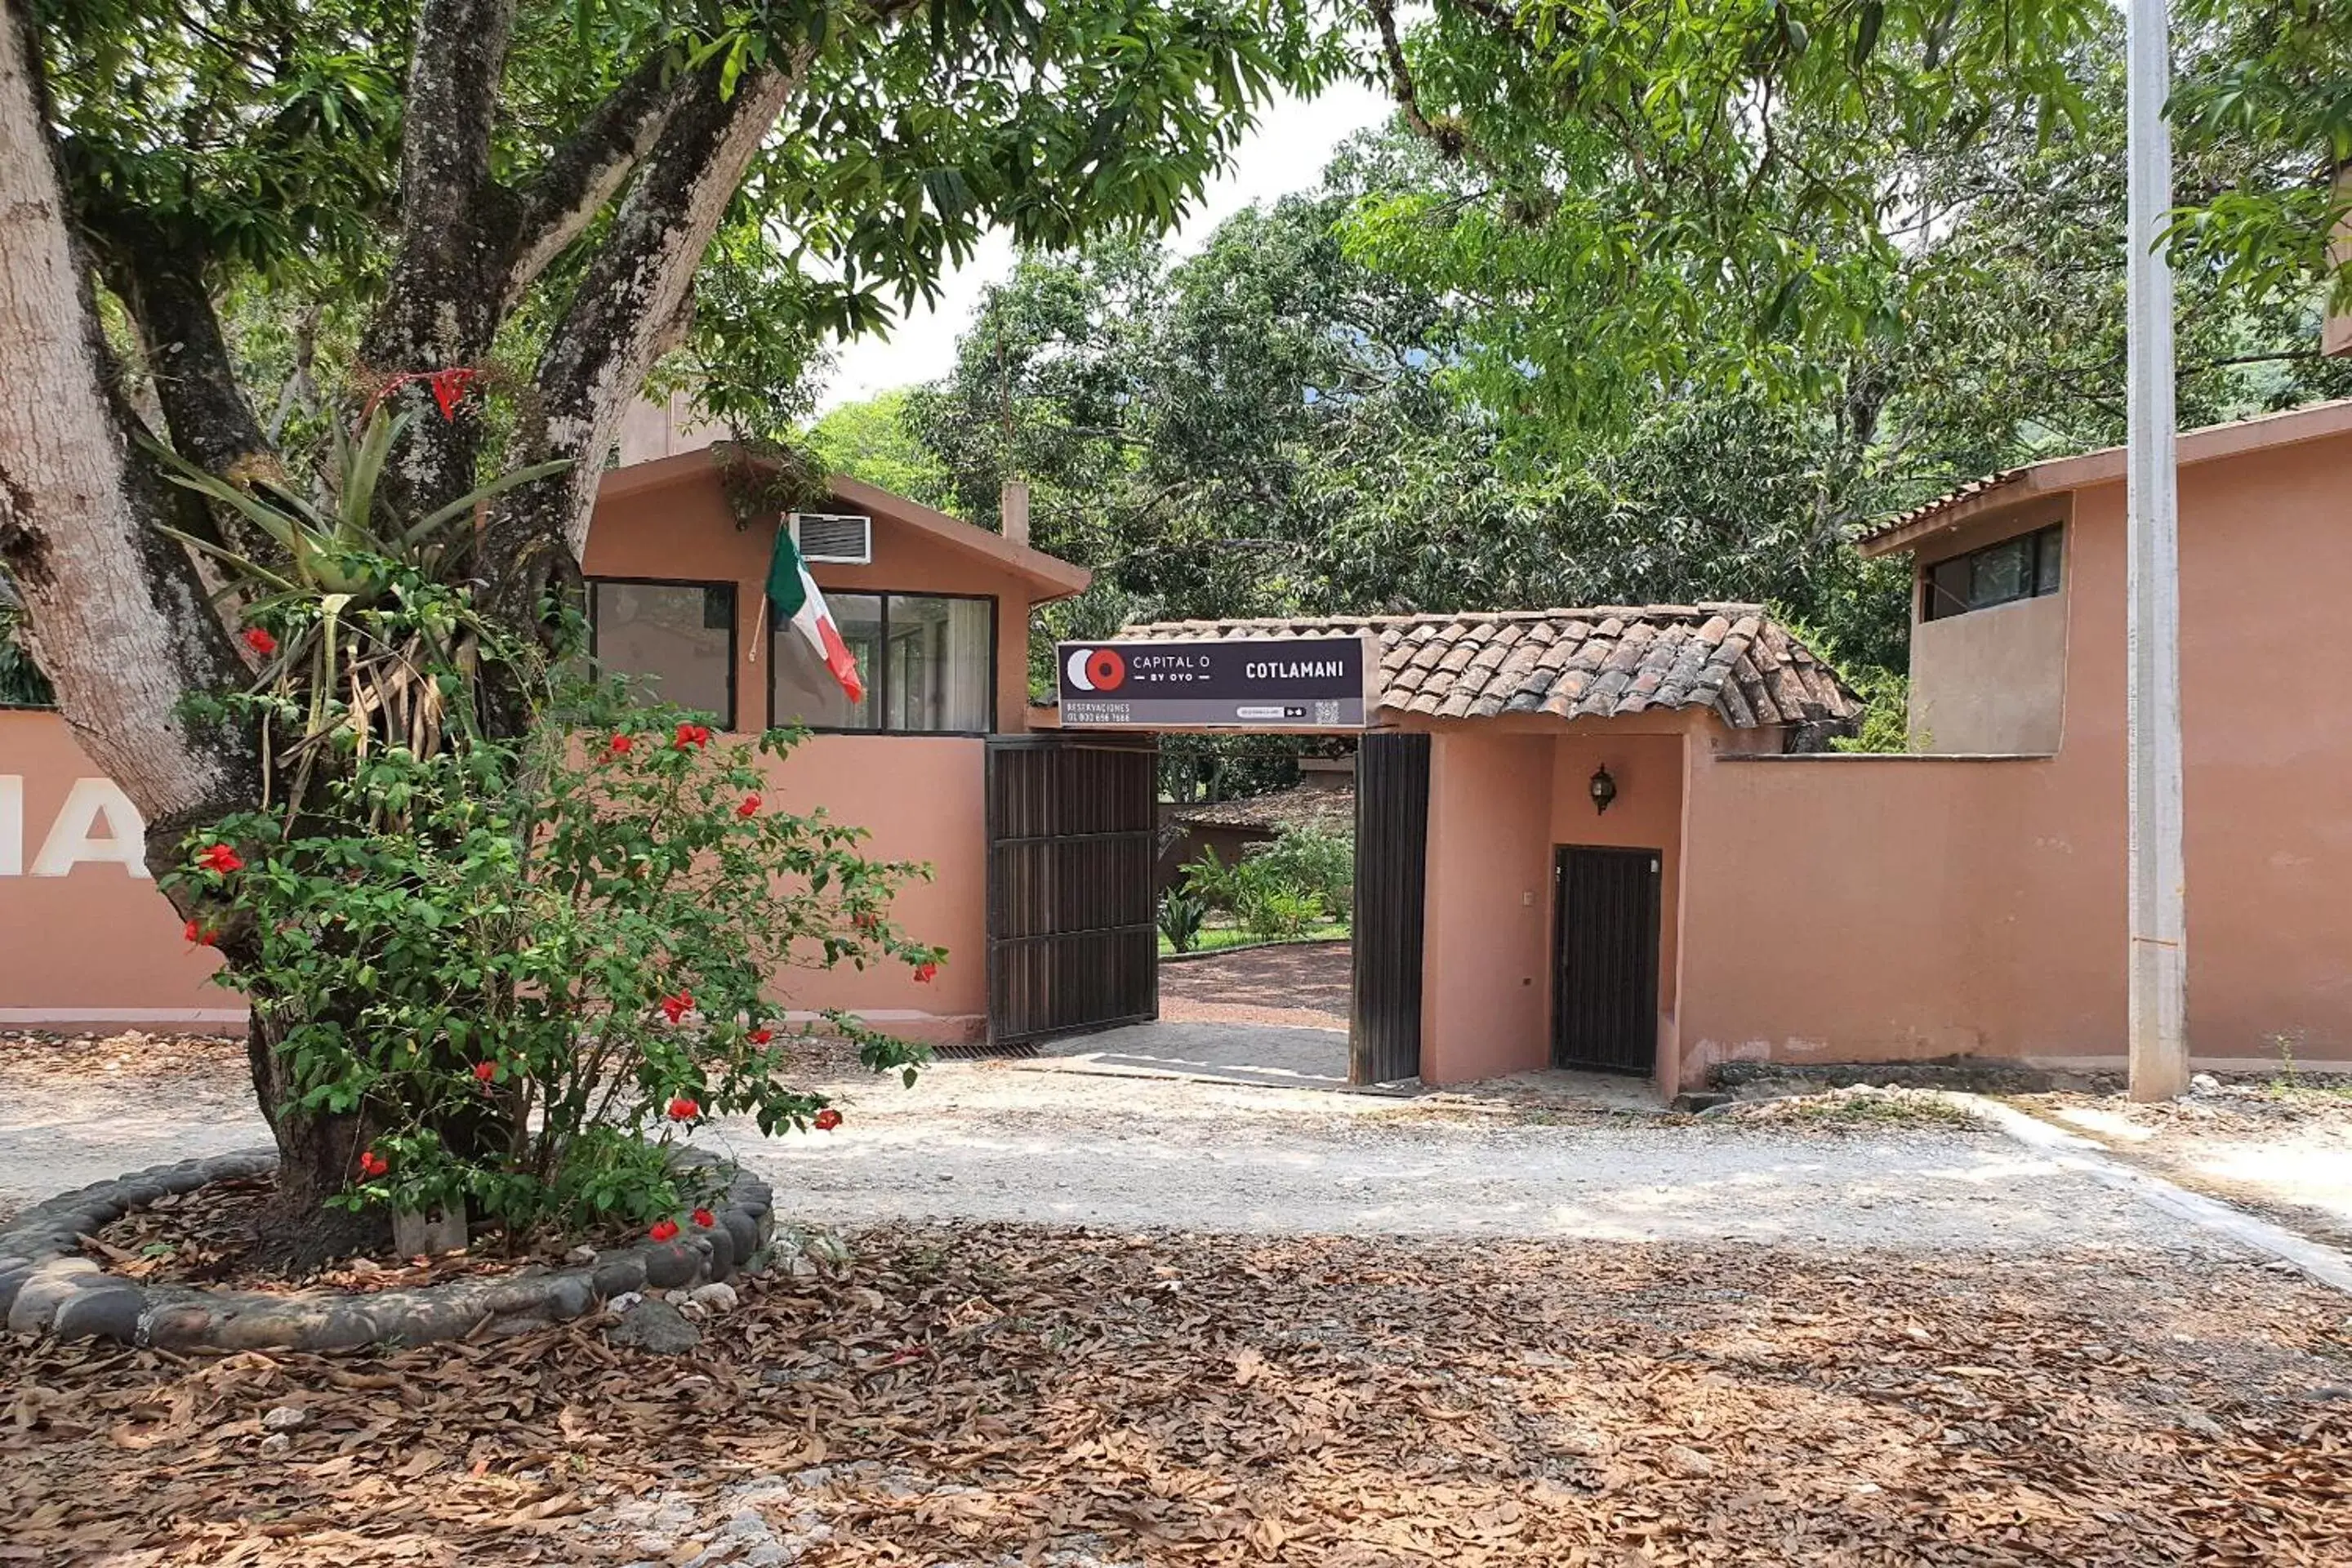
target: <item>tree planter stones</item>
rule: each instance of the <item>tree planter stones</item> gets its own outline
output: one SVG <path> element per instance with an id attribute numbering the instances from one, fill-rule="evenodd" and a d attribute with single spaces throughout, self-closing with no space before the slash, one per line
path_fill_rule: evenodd
<path id="1" fill-rule="evenodd" d="M 689 1226 L 669 1243 L 647 1241 L 597 1252 L 592 1261 L 557 1270 L 526 1264 L 511 1276 L 458 1279 L 415 1289 L 352 1295 L 321 1290 L 280 1294 L 139 1282 L 111 1274 L 80 1253 L 79 1238 L 168 1194 L 185 1194 L 213 1183 L 268 1174 L 278 1163 L 275 1149 L 261 1149 L 153 1167 L 46 1200 L 23 1212 L 0 1236 L 0 1321 L 11 1333 L 107 1341 L 161 1349 L 343 1351 L 374 1343 L 412 1345 L 473 1335 L 524 1331 L 584 1315 L 623 1292 L 686 1288 L 727 1278 L 765 1246 L 773 1229 L 771 1185 L 703 1151 L 681 1148 L 672 1157 L 682 1167 L 720 1169 L 728 1179 L 711 1227 Z"/>

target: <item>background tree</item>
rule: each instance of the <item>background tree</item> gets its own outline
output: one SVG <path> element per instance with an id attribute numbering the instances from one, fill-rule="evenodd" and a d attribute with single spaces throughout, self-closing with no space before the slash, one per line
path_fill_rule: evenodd
<path id="1" fill-rule="evenodd" d="M 814 423 L 806 432 L 806 444 L 828 468 L 932 506 L 949 502 L 946 469 L 909 432 L 904 416 L 911 388 L 890 389 L 862 400 L 837 405 Z"/>
<path id="2" fill-rule="evenodd" d="M 1480 328 L 1473 369 L 1489 406 L 1583 427 L 1622 422 L 1667 392 L 1752 389 L 1823 405 L 1843 395 L 1841 364 L 1904 342 L 1921 290 L 1950 277 L 1951 268 L 1921 262 L 1953 226 L 2018 203 L 2049 216 L 2051 186 L 1985 184 L 1973 174 L 2021 171 L 2030 151 L 2053 153 L 2042 177 L 2091 177 L 2092 199 L 2037 237 L 2107 272 L 2122 230 L 2098 222 L 2120 169 L 2065 162 L 2067 148 L 2119 157 L 2119 16 L 2100 0 L 2028 0 L 1991 6 L 1903 0 L 1764 0 L 1690 7 L 1616 6 L 1599 0 L 1440 0 L 1418 25 L 1404 26 L 1387 0 L 1369 0 L 1399 119 L 1448 161 L 1454 176 L 1439 187 L 1395 192 L 1358 214 L 1350 243 L 1386 268 L 1466 299 Z M 2242 310 L 2310 307 L 2352 260 L 2330 269 L 2324 247 L 2346 200 L 2330 181 L 2352 150 L 2352 97 L 2344 89 L 2352 14 L 2330 0 L 2187 0 L 2175 36 L 2184 258 L 2215 273 Z"/>
<path id="3" fill-rule="evenodd" d="M 2122 438 L 2124 84 L 2118 17 L 2045 7 L 2048 33 L 2009 53 L 1973 19 L 1832 7 L 1832 48 L 1796 8 L 1715 7 L 1684 24 L 1562 5 L 1438 5 L 1421 31 L 1381 50 L 1400 100 L 1397 131 L 1349 148 L 1317 193 L 1234 217 L 1190 258 L 1128 248 L 1031 259 L 988 298 L 949 378 L 908 400 L 906 423 L 950 472 L 957 503 L 984 520 L 1008 472 L 1037 481 L 1041 533 L 1100 573 L 1094 594 L 1047 613 L 1061 636 L 1102 635 L 1127 618 L 1761 597 L 1826 641 L 1875 689 L 1903 666 L 1907 612 L 1903 573 L 1863 563 L 1845 542 L 1864 521 L 1983 472 Z M 2220 261 L 2181 271 L 2182 420 L 2205 424 L 2352 391 L 2352 368 L 2317 352 L 2324 279 L 2309 270 L 2257 287 Z M 2304 121 L 2208 119 L 2181 134 L 2179 188 L 2195 201 L 2263 200 L 2310 165 Z M 2247 31 L 2194 26 L 2183 41 L 2191 81 L 2229 79 Z M 1549 89 L 1522 79 L 1535 62 L 1564 60 L 1568 36 L 1601 54 Z M 1570 169 L 1602 182 L 1602 194 L 1567 189 Z M 1681 107 L 1627 101 L 1673 88 Z"/>

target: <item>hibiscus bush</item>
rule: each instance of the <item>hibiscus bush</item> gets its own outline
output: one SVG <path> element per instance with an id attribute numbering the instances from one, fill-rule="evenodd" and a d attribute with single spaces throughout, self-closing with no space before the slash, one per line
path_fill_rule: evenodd
<path id="1" fill-rule="evenodd" d="M 691 713 L 649 706 L 617 681 L 565 692 L 520 741 L 480 736 L 422 754 L 400 744 L 343 745 L 336 765 L 317 772 L 299 808 L 233 816 L 193 839 L 177 879 L 193 940 L 224 947 L 222 982 L 249 995 L 303 1114 L 357 1118 L 354 1171 L 340 1203 L 432 1210 L 457 1198 L 514 1232 L 670 1215 L 696 1200 L 664 1146 L 716 1114 L 748 1114 L 765 1133 L 838 1125 L 840 1113 L 789 1078 L 793 1047 L 814 1032 L 856 1040 L 868 1067 L 913 1078 L 921 1051 L 837 1013 L 788 1027 L 780 994 L 793 971 L 899 963 L 928 980 L 946 955 L 908 937 L 889 917 L 893 893 L 927 868 L 866 857 L 861 828 L 769 800 L 761 760 L 791 751 L 791 731 L 730 742 Z"/>

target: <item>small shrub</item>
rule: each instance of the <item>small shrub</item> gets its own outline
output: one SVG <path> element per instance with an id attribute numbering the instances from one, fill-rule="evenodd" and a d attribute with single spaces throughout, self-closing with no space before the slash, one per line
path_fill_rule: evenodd
<path id="1" fill-rule="evenodd" d="M 1203 847 L 1195 859 L 1183 865 L 1181 873 L 1181 885 L 1202 901 L 1205 909 L 1226 913 L 1236 912 L 1242 891 L 1238 877 L 1240 867 L 1226 868 L 1213 848 Z"/>
<path id="2" fill-rule="evenodd" d="M 1271 844 L 1251 848 L 1243 868 L 1268 886 L 1313 896 L 1328 919 L 1346 921 L 1351 914 L 1355 856 L 1352 837 L 1307 828 L 1290 828 Z"/>
<path id="3" fill-rule="evenodd" d="M 1158 927 L 1176 953 L 1189 952 L 1197 945 L 1207 911 L 1207 903 L 1180 881 L 1162 893 L 1158 909 Z"/>
<path id="4" fill-rule="evenodd" d="M 21 613 L 4 597 L 0 597 L 0 706 L 53 707 L 55 700 L 51 685 L 20 642 Z"/>
<path id="5" fill-rule="evenodd" d="M 1866 705 L 1856 734 L 1833 738 L 1829 743 L 1833 751 L 1851 753 L 1910 753 L 1925 750 L 1931 739 L 1924 732 L 1913 733 L 1908 714 L 1909 681 L 1907 676 L 1883 669 L 1869 668 L 1853 672 L 1853 685 Z"/>
<path id="6" fill-rule="evenodd" d="M 663 1146 L 716 1114 L 748 1113 L 766 1134 L 814 1125 L 826 1102 L 787 1081 L 791 1040 L 814 1030 L 782 1026 L 772 979 L 790 971 L 903 962 L 925 979 L 945 953 L 907 939 L 887 917 L 896 889 L 928 868 L 862 856 L 863 828 L 765 803 L 761 756 L 785 756 L 798 737 L 782 731 L 730 742 L 681 711 L 635 705 L 617 682 L 572 695 L 529 737 L 421 756 L 391 745 L 320 772 L 296 836 L 277 813 L 246 813 L 205 830 L 169 882 L 192 896 L 191 940 L 225 943 L 221 982 L 248 994 L 269 1042 L 289 1064 L 296 1109 L 360 1119 L 358 1176 L 336 1203 L 427 1209 L 458 1197 L 513 1232 L 669 1214 L 687 1200 Z M 869 1068 L 913 1074 L 921 1050 L 829 1012 L 826 1031 L 856 1041 Z"/>
<path id="7" fill-rule="evenodd" d="M 1311 892 L 1277 887 L 1256 889 L 1240 912 L 1243 924 L 1251 934 L 1270 941 L 1296 940 L 1319 921 L 1324 911 L 1320 899 Z"/>

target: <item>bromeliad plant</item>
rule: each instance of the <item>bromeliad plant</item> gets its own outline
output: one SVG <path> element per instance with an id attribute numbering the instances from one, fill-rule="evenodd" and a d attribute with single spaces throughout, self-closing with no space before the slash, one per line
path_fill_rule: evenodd
<path id="1" fill-rule="evenodd" d="M 249 526 L 268 553 L 267 561 L 171 527 L 161 531 L 212 559 L 229 577 L 219 596 L 241 596 L 245 644 L 259 661 L 265 805 L 278 797 L 299 804 L 324 748 L 340 738 L 362 760 L 375 742 L 404 744 L 419 757 L 440 752 L 447 722 L 471 722 L 475 703 L 450 700 L 478 679 L 488 629 L 453 585 L 473 542 L 479 509 L 502 493 L 570 468 L 563 460 L 516 468 L 422 517 L 390 521 L 379 507 L 379 480 L 411 421 L 376 411 L 355 444 L 334 426 L 327 496 L 314 500 L 277 476 L 261 476 L 246 487 L 217 478 L 159 445 L 151 447 L 173 481 L 207 499 Z"/>
<path id="2" fill-rule="evenodd" d="M 716 1114 L 748 1113 L 764 1133 L 839 1125 L 839 1111 L 788 1082 L 790 1047 L 814 1029 L 783 1025 L 773 982 L 790 970 L 898 962 L 928 977 L 945 954 L 909 939 L 888 919 L 892 895 L 925 868 L 862 856 L 863 829 L 768 803 L 760 758 L 785 756 L 796 737 L 781 731 L 730 744 L 690 714 L 639 705 L 614 682 L 573 694 L 533 733 L 512 744 L 479 739 L 433 755 L 390 744 L 333 773 L 296 834 L 277 813 L 219 823 L 179 873 L 221 921 L 250 931 L 220 978 L 251 994 L 287 1064 L 299 1110 L 356 1119 L 354 1183 L 338 1202 L 431 1209 L 457 1197 L 516 1232 L 670 1215 L 692 1201 L 663 1145 Z M 913 1078 L 920 1049 L 828 1012 L 823 1030 L 857 1042 L 866 1065 Z"/>

